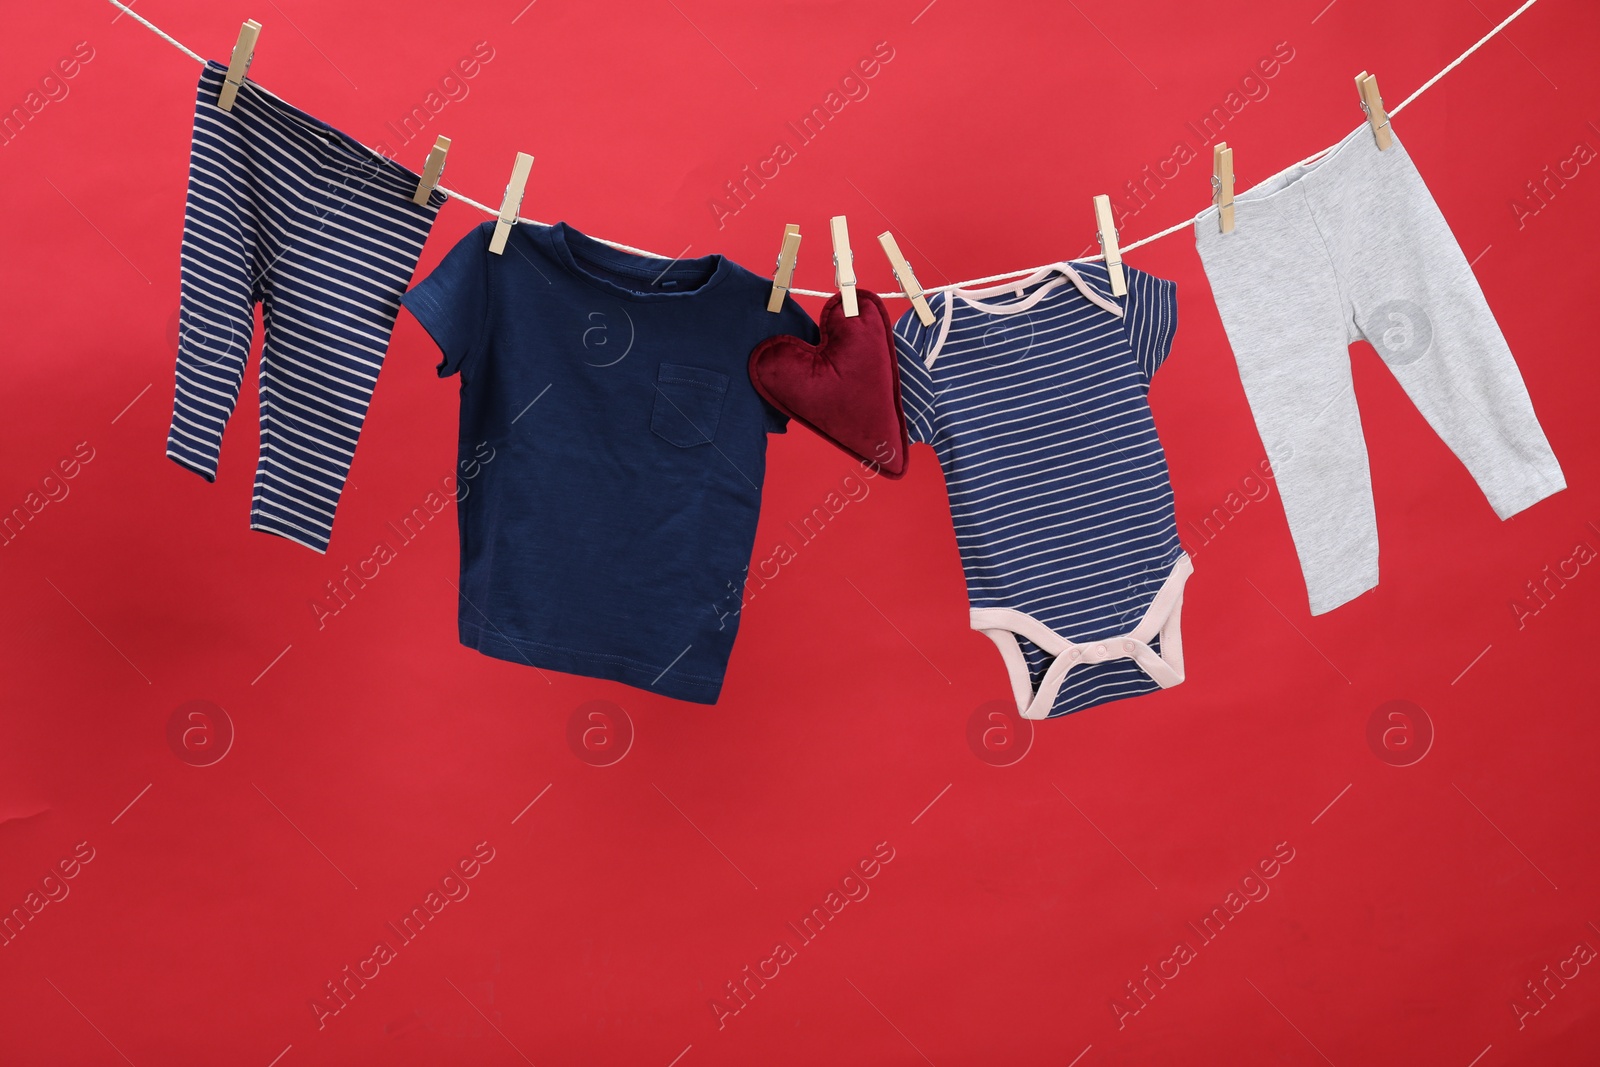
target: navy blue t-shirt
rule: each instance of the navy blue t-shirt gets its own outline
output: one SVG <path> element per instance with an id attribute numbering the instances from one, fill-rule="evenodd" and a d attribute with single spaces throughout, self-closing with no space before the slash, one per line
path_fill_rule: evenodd
<path id="1" fill-rule="evenodd" d="M 439 375 L 461 374 L 458 512 L 461 546 L 459 632 L 462 643 L 492 657 L 623 683 L 685 700 L 715 704 L 737 630 L 744 577 L 752 553 L 765 469 L 766 433 L 784 431 L 787 419 L 758 396 L 747 375 L 749 353 L 764 338 L 786 332 L 816 342 L 816 325 L 791 297 L 777 315 L 765 310 L 772 283 L 718 254 L 672 261 L 616 251 L 564 223 L 514 226 L 502 256 L 487 251 L 494 222 L 475 227 L 403 301 L 443 351 Z"/>

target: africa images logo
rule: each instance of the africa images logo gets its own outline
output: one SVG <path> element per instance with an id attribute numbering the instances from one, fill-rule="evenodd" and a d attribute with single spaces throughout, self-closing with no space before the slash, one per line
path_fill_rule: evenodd
<path id="1" fill-rule="evenodd" d="M 1380 305 L 1372 312 L 1371 323 L 1367 328 L 1368 339 L 1386 363 L 1393 367 L 1411 364 L 1424 356 L 1432 349 L 1433 331 L 1430 318 L 1417 303 L 1404 299 L 1396 299 Z"/>

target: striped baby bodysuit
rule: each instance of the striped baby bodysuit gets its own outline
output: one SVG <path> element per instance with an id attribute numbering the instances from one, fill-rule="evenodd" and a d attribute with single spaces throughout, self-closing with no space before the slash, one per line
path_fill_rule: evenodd
<path id="1" fill-rule="evenodd" d="M 904 408 L 911 439 L 931 445 L 943 469 L 969 596 L 971 626 L 995 641 L 1005 663 L 1020 714 L 1032 720 L 1059 715 L 1178 684 L 1184 677 L 1179 621 L 1183 585 L 1193 569 L 1179 542 L 1167 465 L 1148 403 L 1148 385 L 1170 350 L 1176 323 L 1175 284 L 1125 266 L 1128 294 L 1114 297 L 1104 264 L 1055 264 L 1017 282 L 985 289 L 944 291 L 930 298 L 936 321 L 926 328 L 908 311 L 895 326 Z"/>

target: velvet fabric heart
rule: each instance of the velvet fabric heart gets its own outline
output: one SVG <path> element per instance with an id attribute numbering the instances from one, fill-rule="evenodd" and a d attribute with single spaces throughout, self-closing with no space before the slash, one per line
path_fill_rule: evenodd
<path id="1" fill-rule="evenodd" d="M 899 478 L 906 469 L 909 444 L 901 401 L 899 373 L 891 319 L 881 299 L 875 293 L 857 288 L 859 315 L 847 318 L 838 292 L 828 299 L 819 318 L 819 343 L 814 346 L 793 335 L 777 335 L 760 342 L 749 356 L 749 374 L 754 387 L 769 403 L 859 460 L 873 462 L 890 478 Z"/>

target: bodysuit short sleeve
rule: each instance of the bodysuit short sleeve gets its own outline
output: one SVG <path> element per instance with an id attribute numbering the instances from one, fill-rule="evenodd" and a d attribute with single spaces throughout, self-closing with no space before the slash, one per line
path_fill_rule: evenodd
<path id="1" fill-rule="evenodd" d="M 1123 326 L 1134 354 L 1148 384 L 1169 354 L 1177 322 L 1176 284 L 1124 265 L 1128 291 L 1124 308 Z"/>
<path id="2" fill-rule="evenodd" d="M 938 330 L 938 319 L 933 327 L 924 327 L 913 308 L 904 313 L 895 325 L 894 333 L 903 407 L 909 439 L 914 443 L 931 444 L 934 436 L 935 414 L 935 394 L 930 371 L 926 364 L 927 354 Z M 944 297 L 941 293 L 930 297 L 931 306 Z"/>
<path id="3" fill-rule="evenodd" d="M 448 377 L 469 366 L 485 343 L 486 325 L 491 298 L 489 290 L 488 242 L 494 223 L 487 221 L 470 232 L 453 247 L 431 274 L 402 297 L 402 303 L 421 323 L 441 350 L 442 358 L 437 368 L 440 377 Z"/>

